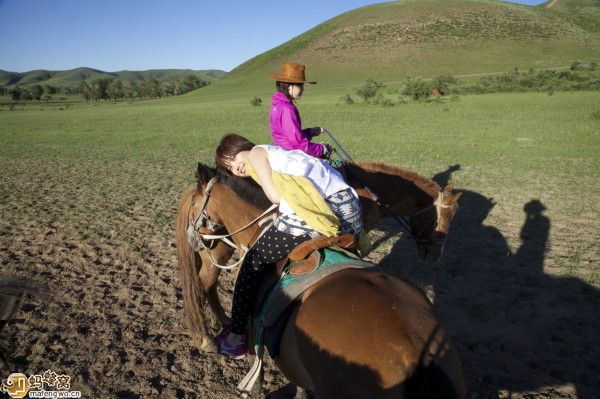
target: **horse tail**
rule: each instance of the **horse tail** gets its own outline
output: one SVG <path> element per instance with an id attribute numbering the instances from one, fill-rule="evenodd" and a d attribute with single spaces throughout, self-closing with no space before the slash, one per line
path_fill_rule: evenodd
<path id="1" fill-rule="evenodd" d="M 199 273 L 202 266 L 200 256 L 194 252 L 187 240 L 186 233 L 187 233 L 189 212 L 192 205 L 193 196 L 197 192 L 195 188 L 188 188 L 184 193 L 177 210 L 175 231 L 176 229 L 176 241 L 177 259 L 181 275 L 183 288 L 184 312 L 188 320 L 190 331 L 194 345 L 201 348 L 206 338 L 208 337 L 206 324 L 203 310 L 206 299 L 205 294 L 202 288 Z"/>

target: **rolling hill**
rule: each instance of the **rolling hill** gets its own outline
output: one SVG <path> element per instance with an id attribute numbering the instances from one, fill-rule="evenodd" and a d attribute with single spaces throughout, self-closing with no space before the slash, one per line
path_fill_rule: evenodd
<path id="1" fill-rule="evenodd" d="M 461 75 L 493 73 L 518 68 L 549 68 L 569 65 L 577 59 L 585 63 L 600 60 L 600 0 L 560 0 L 548 8 L 549 2 L 533 7 L 493 0 L 404 0 L 367 6 L 340 15 L 321 24 L 283 44 L 257 56 L 240 65 L 218 82 L 202 92 L 207 93 L 231 89 L 264 90 L 273 88 L 267 73 L 279 70 L 281 62 L 293 60 L 306 64 L 308 78 L 320 82 L 314 89 L 363 83 L 369 77 L 386 82 L 398 81 L 408 76 L 434 77 L 441 74 Z"/>
<path id="2" fill-rule="evenodd" d="M 76 86 L 82 81 L 89 81 L 100 78 L 107 79 L 127 80 L 139 82 L 150 79 L 155 79 L 161 82 L 176 80 L 180 80 L 191 74 L 207 82 L 214 82 L 226 74 L 226 72 L 219 70 L 165 69 L 141 71 L 130 71 L 106 72 L 90 68 L 81 67 L 66 71 L 59 71 L 37 70 L 21 73 L 0 70 L 0 86 L 10 86 L 19 85 L 25 87 L 34 84 L 41 84 L 57 86 Z"/>

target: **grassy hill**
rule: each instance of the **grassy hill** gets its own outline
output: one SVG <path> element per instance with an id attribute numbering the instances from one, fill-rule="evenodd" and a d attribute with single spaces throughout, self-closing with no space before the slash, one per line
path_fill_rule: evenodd
<path id="1" fill-rule="evenodd" d="M 598 33 L 600 32 L 600 0 L 556 0 L 544 3 L 541 7 L 549 9 L 563 18 L 576 25 L 586 30 Z"/>
<path id="2" fill-rule="evenodd" d="M 17 84 L 24 87 L 34 84 L 44 84 L 56 86 L 76 86 L 82 81 L 89 81 L 100 78 L 107 79 L 113 79 L 134 81 L 138 82 L 150 79 L 155 79 L 161 82 L 175 80 L 179 80 L 190 74 L 195 75 L 204 81 L 213 82 L 225 75 L 226 72 L 219 70 L 166 69 L 142 71 L 129 71 L 107 72 L 90 68 L 83 67 L 65 71 L 58 71 L 38 70 L 21 73 L 5 71 L 0 70 L 0 86 L 12 86 Z"/>
<path id="3" fill-rule="evenodd" d="M 561 1 L 548 8 L 550 2 L 533 7 L 492 0 L 403 0 L 364 7 L 340 15 L 323 23 L 282 45 L 248 60 L 202 93 L 224 93 L 231 89 L 263 92 L 273 88 L 267 73 L 278 70 L 281 63 L 288 60 L 295 60 L 307 65 L 308 77 L 320 82 L 313 90 L 358 84 L 370 77 L 384 81 L 397 81 L 408 76 L 434 77 L 440 74 L 464 75 L 507 71 L 513 68 L 548 68 L 569 65 L 577 59 L 585 63 L 600 60 L 600 2 L 596 0 L 575 0 Z"/>

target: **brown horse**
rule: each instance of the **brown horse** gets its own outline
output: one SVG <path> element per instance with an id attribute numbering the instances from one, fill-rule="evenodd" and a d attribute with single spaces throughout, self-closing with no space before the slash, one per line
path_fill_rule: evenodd
<path id="1" fill-rule="evenodd" d="M 315 393 L 317 397 L 411 397 L 464 397 L 464 387 L 459 361 L 441 326 L 436 319 L 430 302 L 420 290 L 406 281 L 379 272 L 351 269 L 330 275 L 302 294 L 285 329 L 276 363 L 290 380 Z M 199 186 L 186 191 L 178 209 L 176 232 L 178 260 L 183 277 L 185 309 L 196 343 L 202 346 L 209 342 L 203 309 L 204 299 L 208 299 L 217 316 L 222 320 L 226 317 L 216 295 L 215 284 L 218 274 L 206 270 L 215 268 L 210 265 L 208 251 L 194 252 L 186 240 L 186 231 L 191 220 L 196 220 L 202 211 L 208 223 L 201 229 L 203 233 L 215 233 L 214 226 L 220 226 L 228 232 L 237 231 L 262 212 L 267 202 L 260 188 L 243 179 L 220 174 L 200 164 L 197 175 Z M 420 197 L 407 202 L 407 206 L 422 211 L 418 216 L 427 214 L 427 207 L 432 207 L 437 223 L 426 222 L 418 228 L 423 231 L 430 224 L 432 233 L 442 225 L 447 226 L 456 208 L 456 202 L 450 193 L 438 197 L 444 202 L 435 207 L 430 204 L 419 207 Z M 236 243 L 250 246 L 260 229 L 254 225 L 232 236 Z M 218 242 L 210 251 L 215 261 L 222 262 L 230 258 L 234 249 Z M 216 180 L 205 202 L 204 195 L 207 184 L 212 178 Z"/>
<path id="2" fill-rule="evenodd" d="M 390 216 L 389 212 L 376 203 L 364 185 L 366 183 L 371 190 L 379 195 L 382 203 L 387 204 L 392 212 L 397 215 L 408 216 L 411 231 L 420 258 L 434 262 L 441 256 L 451 221 L 458 207 L 457 202 L 461 194 L 452 194 L 452 186 L 449 185 L 442 190 L 436 183 L 413 172 L 377 163 L 345 164 L 344 169 L 348 183 L 354 187 L 360 197 L 365 229 L 369 231 L 382 219 Z M 192 258 L 197 271 L 188 279 L 184 280 L 183 294 L 185 311 L 190 324 L 191 333 L 194 344 L 201 349 L 214 343 L 208 337 L 206 323 L 203 316 L 203 307 L 206 300 L 217 318 L 222 323 L 228 319 L 217 295 L 217 282 L 221 269 L 214 266 L 213 263 L 225 264 L 235 252 L 232 247 L 217 241 L 211 243 L 210 256 L 208 251 L 194 252 L 186 242 L 186 232 L 191 219 L 195 220 L 203 197 L 207 167 L 199 166 L 197 174 L 199 186 L 187 190 L 181 199 L 177 213 L 176 228 L 178 264 L 183 264 Z M 266 209 L 270 204 L 260 187 L 249 180 L 220 175 L 225 184 L 216 184 L 214 190 L 219 194 L 228 187 L 252 205 L 231 211 L 238 217 L 238 228 L 256 217 L 256 209 Z M 249 242 L 255 231 L 251 229 L 238 234 L 239 238 L 245 242 Z"/>
<path id="3" fill-rule="evenodd" d="M 343 166 L 347 181 L 357 192 L 360 196 L 365 230 L 370 231 L 380 220 L 393 216 L 405 216 L 409 218 L 410 231 L 416 244 L 417 253 L 420 259 L 435 263 L 442 255 L 445 241 L 453 217 L 458 207 L 457 203 L 462 193 L 452 194 L 453 186 L 449 185 L 442 190 L 438 184 L 413 172 L 380 163 L 350 163 Z M 379 196 L 381 204 L 386 205 L 389 210 L 377 204 L 368 189 Z"/>

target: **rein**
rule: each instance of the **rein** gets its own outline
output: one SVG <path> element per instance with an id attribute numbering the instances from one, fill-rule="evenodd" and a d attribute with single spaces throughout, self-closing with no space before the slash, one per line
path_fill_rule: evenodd
<path id="1" fill-rule="evenodd" d="M 206 209 L 212 188 L 217 181 L 216 177 L 210 179 L 205 188 L 198 216 L 193 220 L 189 217 L 188 229 L 187 234 L 189 243 L 195 251 L 205 249 L 213 266 L 226 270 L 235 268 L 243 261 L 244 257 L 249 250 L 248 246 L 236 244 L 229 238 L 239 233 L 246 230 L 257 223 L 263 229 L 254 241 L 256 241 L 272 225 L 275 215 L 268 215 L 277 207 L 277 203 L 272 205 L 260 215 L 245 225 L 233 232 L 228 234 L 210 234 L 199 232 L 200 228 L 207 227 L 212 231 L 215 232 L 225 227 L 217 223 L 207 214 Z M 436 209 L 436 219 L 432 220 L 423 227 L 416 236 L 412 236 L 409 238 L 417 242 L 430 242 L 443 241 L 444 239 L 438 239 L 434 238 L 437 232 L 435 228 L 428 238 L 418 238 L 422 232 L 428 228 L 432 223 L 438 224 L 440 220 L 442 209 L 451 207 L 443 204 L 444 193 L 440 190 L 436 199 L 433 204 L 408 216 L 413 217 L 422 213 L 433 207 Z M 211 250 L 216 245 L 214 241 L 221 241 L 233 248 L 241 251 L 240 259 L 232 265 L 221 265 L 213 257 Z"/>
<path id="2" fill-rule="evenodd" d="M 232 269 L 238 266 L 243 260 L 245 255 L 248 251 L 249 247 L 242 245 L 238 245 L 228 238 L 246 230 L 256 223 L 263 228 L 257 239 L 268 229 L 273 222 L 274 215 L 266 216 L 278 207 L 277 203 L 272 205 L 260 215 L 242 227 L 231 233 L 222 235 L 201 233 L 199 229 L 206 226 L 214 232 L 224 228 L 225 227 L 213 221 L 207 213 L 206 209 L 212 188 L 217 181 L 217 178 L 212 178 L 206 186 L 200 208 L 200 212 L 198 216 L 194 221 L 189 217 L 188 230 L 188 241 L 194 250 L 205 249 L 209 255 L 210 260 L 213 266 L 223 269 Z M 242 254 L 237 262 L 231 265 L 221 265 L 216 261 L 212 255 L 211 250 L 215 246 L 214 241 L 221 241 L 235 249 L 240 250 Z M 211 241 L 207 246 L 206 241 Z"/>
<path id="3" fill-rule="evenodd" d="M 402 216 L 396 215 L 388 204 L 381 202 L 379 196 L 373 192 L 351 168 L 347 168 L 347 170 L 359 183 L 363 185 L 367 192 L 371 195 L 371 199 L 378 205 L 387 211 L 401 226 L 411 237 L 407 237 L 418 242 L 431 242 L 442 241 L 445 239 L 435 239 L 434 237 L 437 232 L 435 228 L 428 239 L 417 238 L 424 230 L 431 225 L 431 222 L 425 225 L 417 235 L 416 237 L 412 234 L 411 230 L 408 226 L 408 221 Z M 333 152 L 338 156 L 342 163 L 350 165 L 348 162 L 354 163 L 353 158 L 349 155 L 335 137 L 327 129 L 321 128 L 321 132 L 327 134 L 337 147 L 332 148 Z M 436 228 L 440 220 L 442 208 L 449 208 L 449 205 L 443 205 L 443 201 L 444 195 L 442 191 L 438 191 L 438 196 L 432 205 L 408 216 L 411 217 L 420 214 L 432 207 L 435 206 L 437 215 L 435 223 L 436 223 Z M 340 153 L 337 148 L 342 152 Z"/>

